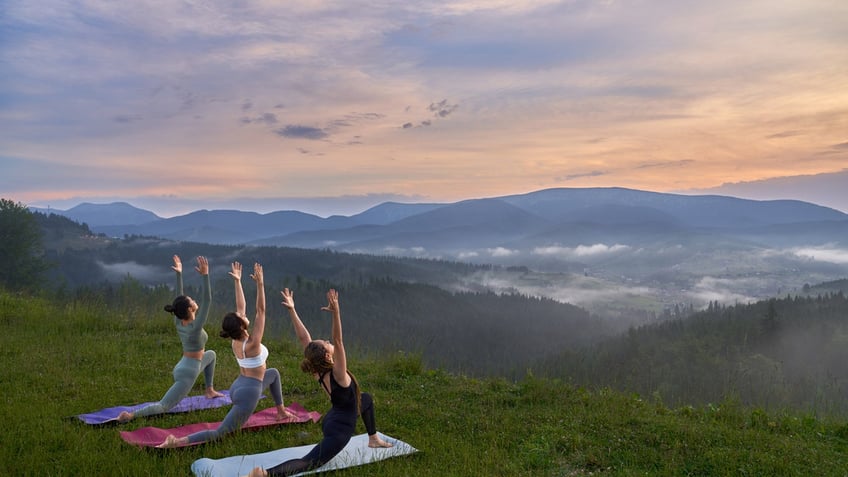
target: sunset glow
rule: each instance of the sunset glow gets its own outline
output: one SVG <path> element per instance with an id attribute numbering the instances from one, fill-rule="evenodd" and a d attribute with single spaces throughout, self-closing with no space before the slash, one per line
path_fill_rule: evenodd
<path id="1" fill-rule="evenodd" d="M 724 184 L 843 172 L 848 165 L 848 2 L 834 0 L 678 2 L 560 1 L 362 2 L 252 3 L 135 1 L 9 1 L 0 22 L 3 30 L 0 52 L 0 196 L 35 205 L 70 205 L 82 201 L 125 200 L 165 215 L 183 212 L 176 200 L 192 201 L 181 208 L 212 208 L 237 198 L 266 199 L 270 210 L 288 205 L 284 199 L 359 197 L 361 204 L 383 200 L 442 202 L 520 193 L 551 187 L 623 187 L 664 192 L 712 189 Z"/>

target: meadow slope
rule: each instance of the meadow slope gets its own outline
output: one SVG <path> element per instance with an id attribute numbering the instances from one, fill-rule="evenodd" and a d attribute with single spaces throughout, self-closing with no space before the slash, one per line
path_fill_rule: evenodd
<path id="1" fill-rule="evenodd" d="M 726 401 L 703 406 L 670 408 L 641 396 L 574 387 L 566 383 L 528 376 L 516 382 L 499 379 L 474 379 L 425 368 L 417 356 L 397 355 L 363 359 L 351 355 L 351 366 L 364 388 L 375 396 L 379 429 L 420 449 L 421 453 L 339 472 L 334 475 L 472 476 L 679 475 L 844 476 L 848 467 L 848 426 L 845 422 L 816 419 L 808 415 L 768 413 Z M 181 352 L 170 321 L 161 313 L 161 297 L 152 296 L 145 302 L 126 302 L 119 308 L 110 308 L 100 296 L 79 299 L 21 296 L 0 291 L 0 324 L 4 329 L 0 351 L 0 381 L 3 385 L 0 443 L 0 475 L 66 475 L 187 476 L 192 462 L 201 457 L 216 458 L 317 442 L 321 433 L 318 424 L 293 425 L 233 435 L 221 441 L 186 449 L 162 451 L 140 450 L 121 441 L 118 430 L 148 426 L 169 427 L 201 421 L 218 421 L 227 413 L 224 409 L 140 419 L 124 426 L 92 427 L 68 417 L 106 407 L 158 399 L 172 382 L 171 371 Z M 285 398 L 324 413 L 329 405 L 316 384 L 297 369 L 297 351 L 292 334 L 284 332 L 265 337 L 271 352 L 270 364 L 283 372 Z M 212 319 L 207 326 L 210 336 L 208 347 L 219 352 L 216 387 L 226 389 L 238 373 L 226 342 L 216 337 L 218 321 Z M 260 403 L 260 409 L 271 405 L 268 398 Z M 192 394 L 202 392 L 198 381 Z M 357 336 L 346 336 L 346 341 L 356 342 Z"/>

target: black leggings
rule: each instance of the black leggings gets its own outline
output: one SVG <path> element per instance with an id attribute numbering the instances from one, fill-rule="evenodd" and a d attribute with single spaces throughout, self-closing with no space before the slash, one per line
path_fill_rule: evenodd
<path id="1" fill-rule="evenodd" d="M 320 467 L 337 455 L 347 445 L 355 430 L 356 416 L 349 413 L 332 408 L 324 417 L 322 427 L 324 438 L 304 457 L 287 461 L 266 470 L 269 476 L 288 476 Z M 367 393 L 361 393 L 361 416 L 369 436 L 376 434 L 375 416 L 372 397 Z"/>

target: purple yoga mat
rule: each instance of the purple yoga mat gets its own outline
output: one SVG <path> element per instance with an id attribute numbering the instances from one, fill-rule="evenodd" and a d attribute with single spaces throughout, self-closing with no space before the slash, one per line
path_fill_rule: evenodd
<path id="1" fill-rule="evenodd" d="M 202 395 L 185 397 L 173 408 L 166 413 L 180 413 L 198 410 L 216 408 L 226 406 L 232 404 L 228 390 L 224 390 L 220 392 L 225 396 L 209 399 Z M 122 411 L 134 412 L 139 409 L 155 402 L 150 402 L 129 406 L 120 406 L 103 409 L 95 412 L 77 415 L 76 417 L 87 424 L 94 425 L 104 424 L 113 421 L 117 422 L 117 418 Z"/>
<path id="2" fill-rule="evenodd" d="M 145 427 L 132 431 L 121 431 L 120 434 L 123 440 L 129 443 L 144 447 L 154 447 L 162 443 L 169 434 L 179 437 L 184 437 L 198 431 L 216 429 L 221 422 L 210 422 L 208 423 L 195 423 L 168 429 L 152 427 Z M 293 402 L 285 408 L 298 417 L 281 420 L 276 419 L 277 412 L 275 407 L 271 407 L 253 414 L 241 428 L 243 430 L 252 430 L 264 427 L 295 423 L 316 422 L 321 418 L 321 414 L 315 411 L 309 411 L 302 407 L 299 403 Z M 200 443 L 182 445 L 182 447 L 200 444 Z"/>

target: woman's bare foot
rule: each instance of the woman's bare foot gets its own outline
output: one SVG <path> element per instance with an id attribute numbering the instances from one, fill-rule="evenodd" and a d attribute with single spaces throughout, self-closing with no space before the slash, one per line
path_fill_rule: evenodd
<path id="1" fill-rule="evenodd" d="M 260 467 L 255 467 L 257 468 L 252 469 L 250 473 L 249 472 L 248 477 L 266 477 L 268 474 L 265 470 Z"/>
<path id="2" fill-rule="evenodd" d="M 187 443 L 187 438 L 178 438 L 173 435 L 168 435 L 165 440 L 165 441 L 155 447 L 160 448 L 172 448 L 177 447 L 183 445 Z"/>
<path id="3" fill-rule="evenodd" d="M 119 415 L 117 419 L 119 423 L 125 423 L 133 419 L 134 418 L 134 414 L 127 411 L 122 411 Z"/>
<path id="4" fill-rule="evenodd" d="M 224 397 L 224 394 L 221 393 L 217 391 L 213 388 L 211 387 L 207 387 L 205 393 L 205 397 L 210 399 L 218 397 Z"/>
<path id="5" fill-rule="evenodd" d="M 369 441 L 368 446 L 372 448 L 389 448 L 393 447 L 393 444 L 387 442 L 381 439 L 378 434 L 374 434 L 369 436 Z"/>
<path id="6" fill-rule="evenodd" d="M 279 421 L 291 419 L 296 419 L 299 417 L 284 407 L 277 407 L 277 420 Z"/>

